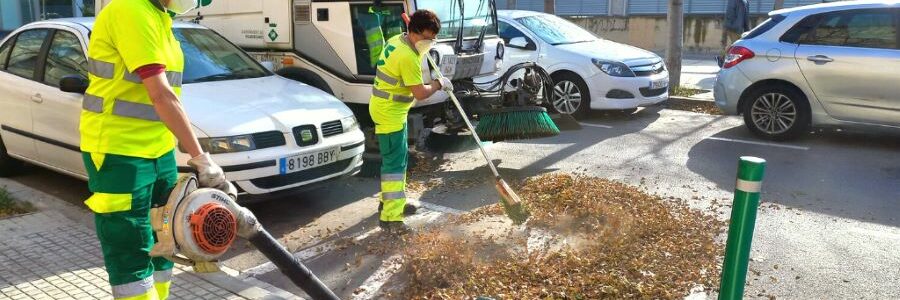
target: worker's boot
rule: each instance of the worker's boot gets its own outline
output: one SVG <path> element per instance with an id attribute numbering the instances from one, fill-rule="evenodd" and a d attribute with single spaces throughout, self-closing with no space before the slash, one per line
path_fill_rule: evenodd
<path id="1" fill-rule="evenodd" d="M 404 235 L 412 232 L 413 230 L 407 225 L 402 221 L 379 221 L 379 227 L 386 233 L 393 235 Z"/>

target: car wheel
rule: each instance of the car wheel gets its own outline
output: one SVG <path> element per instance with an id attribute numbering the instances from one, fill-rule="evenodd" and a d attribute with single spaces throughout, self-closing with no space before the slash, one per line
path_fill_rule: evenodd
<path id="1" fill-rule="evenodd" d="M 14 175 L 18 174 L 21 170 L 23 166 L 22 162 L 12 157 L 8 154 L 2 139 L 0 139 L 0 177 L 5 177 Z"/>
<path id="2" fill-rule="evenodd" d="M 805 132 L 809 127 L 811 115 L 806 97 L 794 88 L 778 85 L 758 88 L 747 95 L 747 100 L 743 107 L 743 115 L 745 124 L 751 132 L 763 138 L 774 140 L 783 140 L 795 137 Z"/>
<path id="3" fill-rule="evenodd" d="M 550 106 L 557 112 L 563 114 L 569 114 L 578 117 L 585 116 L 590 109 L 590 95 L 589 90 L 584 82 L 578 75 L 571 73 L 558 73 L 551 76 L 554 82 L 554 86 L 551 97 Z"/>

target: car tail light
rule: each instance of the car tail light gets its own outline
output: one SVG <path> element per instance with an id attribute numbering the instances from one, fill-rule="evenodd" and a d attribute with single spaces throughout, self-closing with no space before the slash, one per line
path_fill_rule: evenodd
<path id="1" fill-rule="evenodd" d="M 743 61 L 754 57 L 756 55 L 751 50 L 745 47 L 739 46 L 733 46 L 729 48 L 723 67 L 724 68 L 729 68 L 734 66 Z"/>

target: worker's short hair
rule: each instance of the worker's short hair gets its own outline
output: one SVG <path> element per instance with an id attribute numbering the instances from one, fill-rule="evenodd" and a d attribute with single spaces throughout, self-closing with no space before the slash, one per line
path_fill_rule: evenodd
<path id="1" fill-rule="evenodd" d="M 421 9 L 414 12 L 410 18 L 409 27 L 409 32 L 420 34 L 427 30 L 429 30 L 438 35 L 441 27 L 441 22 L 437 16 L 432 10 Z"/>

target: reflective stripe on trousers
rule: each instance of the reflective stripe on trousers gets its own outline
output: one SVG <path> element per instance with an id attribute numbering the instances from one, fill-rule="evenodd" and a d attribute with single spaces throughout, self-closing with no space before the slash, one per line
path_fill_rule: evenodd
<path id="1" fill-rule="evenodd" d="M 390 173 L 381 175 L 381 201 L 383 204 L 380 220 L 385 221 L 403 221 L 403 215 L 402 215 L 406 200 L 405 191 L 406 182 L 405 177 L 405 173 Z"/>
<path id="2" fill-rule="evenodd" d="M 116 299 L 155 299 L 153 298 L 145 298 L 141 297 L 152 291 L 155 295 L 156 292 L 154 288 L 154 281 L 152 277 L 149 277 L 142 280 L 118 285 L 111 286 L 113 297 Z"/>

